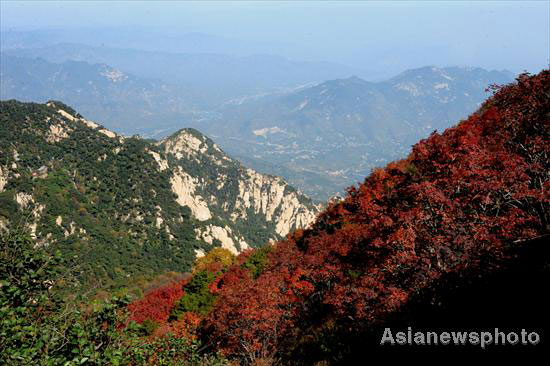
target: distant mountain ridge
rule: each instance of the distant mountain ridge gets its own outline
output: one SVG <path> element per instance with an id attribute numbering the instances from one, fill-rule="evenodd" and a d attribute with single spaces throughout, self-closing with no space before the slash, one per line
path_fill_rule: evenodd
<path id="1" fill-rule="evenodd" d="M 281 175 L 308 195 L 322 202 L 353 184 L 369 173 L 372 168 L 406 155 L 411 144 L 435 130 L 441 130 L 474 111 L 488 95 L 485 90 L 491 83 L 504 84 L 513 81 L 513 75 L 505 71 L 491 71 L 470 67 L 450 67 L 442 68 L 431 66 L 406 71 L 386 81 L 371 82 L 355 77 L 269 89 L 262 88 L 256 77 L 278 79 L 276 75 L 258 74 L 254 68 L 246 67 L 224 79 L 196 69 L 185 71 L 196 80 L 187 82 L 178 79 L 181 75 L 169 67 L 163 67 L 164 57 L 168 57 L 168 64 L 178 68 L 194 59 L 202 69 L 200 57 L 212 57 L 221 62 L 217 55 L 191 55 L 183 64 L 174 66 L 172 55 L 162 54 L 149 59 L 143 51 L 108 49 L 75 45 L 60 45 L 47 48 L 11 50 L 14 54 L 41 55 L 57 61 L 74 58 L 88 61 L 65 61 L 59 64 L 40 59 L 18 58 L 2 53 L 0 95 L 4 99 L 14 98 L 42 102 L 54 98 L 66 101 L 88 116 L 105 122 L 108 127 L 126 135 L 139 134 L 148 137 L 161 138 L 183 127 L 193 127 L 215 139 L 222 148 L 263 173 Z M 206 107 L 201 101 L 207 88 L 223 91 L 225 82 L 240 75 L 258 91 L 245 94 L 232 89 L 230 94 L 214 96 L 217 92 L 206 92 L 211 103 Z M 99 62 L 114 58 L 137 71 L 145 67 L 153 73 L 165 73 L 174 77 L 168 81 L 139 77 L 120 67 Z M 207 86 L 202 90 L 194 89 L 193 84 Z M 268 57 L 263 66 L 276 58 Z"/>
<path id="2" fill-rule="evenodd" d="M 172 84 L 176 83 L 184 86 L 194 94 L 201 107 L 211 107 L 230 99 L 275 89 L 348 76 L 357 70 L 346 66 L 327 62 L 298 62 L 279 56 L 265 54 L 240 56 L 217 53 L 177 53 L 153 51 L 145 51 L 138 49 L 92 46 L 74 43 L 63 43 L 35 48 L 4 48 L 2 52 L 9 55 L 30 58 L 39 57 L 54 63 L 62 63 L 68 61 L 85 61 L 93 64 L 103 63 L 139 77 L 159 79 Z"/>
<path id="3" fill-rule="evenodd" d="M 253 159 L 268 161 L 292 172 L 286 178 L 309 194 L 321 199 L 343 190 L 347 186 L 355 183 L 375 166 L 381 166 L 386 162 L 406 155 L 411 144 L 435 130 L 441 130 L 476 110 L 488 95 L 485 90 L 491 83 L 504 84 L 513 81 L 513 75 L 505 71 L 489 71 L 478 68 L 456 67 L 439 68 L 431 66 L 407 71 L 384 82 L 368 82 L 357 77 L 328 81 L 284 95 L 274 95 L 233 105 L 224 105 L 212 119 L 201 120 L 202 130 L 216 139 L 227 151 L 237 156 L 246 156 L 253 165 Z M 258 163 L 258 169 L 264 164 Z"/>
<path id="4" fill-rule="evenodd" d="M 185 88 L 158 80 L 141 78 L 104 64 L 92 64 L 82 61 L 68 61 L 58 64 L 49 62 L 43 59 L 30 59 L 1 54 L 0 73 L 0 100 L 15 99 L 23 101 L 45 102 L 51 99 L 63 100 L 74 106 L 83 114 L 102 121 L 108 121 L 109 128 L 121 132 L 136 133 L 127 129 L 129 125 L 138 128 L 154 125 L 156 120 L 173 120 L 175 114 L 184 119 L 194 111 L 193 98 Z"/>
<path id="5" fill-rule="evenodd" d="M 1 47 L 5 49 L 37 48 L 51 46 L 64 43 L 82 43 L 87 45 L 117 48 L 130 48 L 156 52 L 185 53 L 210 53 L 240 56 L 262 53 L 273 53 L 285 46 L 272 42 L 258 42 L 244 41 L 222 36 L 195 32 L 168 34 L 153 28 L 131 27 L 105 27 L 72 29 L 71 33 L 64 29 L 42 29 L 29 31 L 15 30 L 7 28 L 2 28 L 0 33 Z"/>

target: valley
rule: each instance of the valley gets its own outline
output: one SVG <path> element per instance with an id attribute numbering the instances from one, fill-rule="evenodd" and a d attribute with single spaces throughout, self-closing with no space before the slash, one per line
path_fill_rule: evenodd
<path id="1" fill-rule="evenodd" d="M 428 136 L 432 131 L 446 129 L 455 121 L 475 111 L 487 96 L 486 88 L 493 84 L 505 84 L 513 80 L 513 74 L 506 71 L 492 71 L 469 67 L 425 67 L 406 71 L 386 81 L 369 82 L 357 77 L 320 81 L 336 74 L 320 69 L 318 74 L 304 74 L 298 65 L 291 66 L 302 78 L 274 78 L 264 83 L 255 81 L 256 93 L 246 87 L 230 88 L 231 93 L 219 98 L 211 91 L 204 90 L 210 99 L 205 102 L 191 79 L 167 77 L 143 71 L 160 69 L 175 75 L 181 75 L 165 64 L 176 55 L 160 55 L 158 61 L 165 66 L 139 65 L 131 60 L 138 59 L 157 60 L 149 56 L 134 54 L 128 51 L 61 44 L 45 48 L 5 50 L 2 56 L 0 94 L 2 99 L 17 99 L 38 102 L 56 99 L 69 103 L 90 118 L 102 121 L 109 129 L 126 136 L 140 135 L 146 138 L 161 139 L 184 127 L 195 128 L 215 140 L 225 151 L 262 173 L 278 175 L 320 203 L 344 193 L 346 188 L 357 183 L 374 168 L 407 155 L 413 142 Z M 215 77 L 206 69 L 218 66 L 198 62 L 204 70 L 188 70 L 189 75 L 211 75 L 216 91 L 225 90 L 222 74 Z M 221 73 L 243 78 L 251 71 L 244 63 L 237 69 Z M 270 60 L 254 61 L 258 67 L 268 67 Z M 353 71 L 342 69 L 340 75 Z"/>

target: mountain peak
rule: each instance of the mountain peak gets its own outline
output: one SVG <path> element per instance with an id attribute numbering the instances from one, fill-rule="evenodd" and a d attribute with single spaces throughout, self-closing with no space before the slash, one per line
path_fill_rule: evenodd
<path id="1" fill-rule="evenodd" d="M 358 82 L 365 83 L 367 82 L 363 79 L 355 75 L 353 75 L 346 80 L 348 80 L 354 82 Z"/>
<path id="2" fill-rule="evenodd" d="M 170 136 L 157 143 L 163 146 L 166 152 L 169 152 L 180 158 L 184 155 L 190 157 L 209 153 L 208 156 L 215 159 L 227 159 L 227 158 L 220 148 L 210 138 L 193 128 L 184 128 L 179 130 Z"/>

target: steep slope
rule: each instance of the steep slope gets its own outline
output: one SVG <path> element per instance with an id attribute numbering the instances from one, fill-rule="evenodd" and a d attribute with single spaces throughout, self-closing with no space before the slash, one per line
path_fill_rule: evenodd
<path id="1" fill-rule="evenodd" d="M 258 358 L 281 358 L 284 364 L 323 364 L 341 361 L 346 352 L 359 352 L 358 358 L 380 351 L 380 332 L 372 338 L 362 338 L 361 334 L 406 310 L 412 312 L 398 325 L 406 327 L 422 317 L 439 316 L 438 301 L 445 299 L 447 306 L 453 302 L 453 288 L 466 296 L 465 287 L 472 283 L 479 295 L 483 295 L 482 279 L 490 279 L 500 292 L 489 292 L 503 300 L 498 309 L 491 309 L 484 303 L 478 304 L 482 314 L 492 311 L 503 316 L 474 326 L 527 328 L 545 335 L 548 330 L 547 301 L 540 298 L 540 287 L 550 279 L 547 239 L 550 232 L 550 70 L 534 76 L 520 75 L 517 83 L 502 88 L 466 120 L 440 134 L 435 133 L 416 144 L 408 157 L 376 170 L 359 185 L 349 188 L 345 199 L 332 205 L 320 215 L 310 229 L 297 231 L 286 240 L 277 243 L 267 255 L 261 272 L 252 274 L 243 264 L 244 258 L 222 275 L 212 288 L 219 297 L 203 331 L 206 339 L 246 363 Z M 536 310 L 537 317 L 517 316 L 530 321 L 525 324 L 514 323 L 505 310 L 515 312 Z M 451 312 L 438 324 L 423 322 L 437 327 L 460 326 Z M 486 296 L 468 297 L 470 310 L 477 300 L 489 300 Z M 424 304 L 424 311 L 414 318 L 415 304 Z M 466 305 L 466 299 L 457 298 L 456 303 Z M 507 278 L 517 279 L 509 283 L 498 283 Z M 467 318 L 468 314 L 457 313 L 459 319 Z M 350 341 L 354 342 L 355 348 L 350 350 Z"/>
<path id="2" fill-rule="evenodd" d="M 282 178 L 257 173 L 253 170 L 245 168 L 238 162 L 230 158 L 208 138 L 193 129 L 184 129 L 159 143 L 164 152 L 173 159 L 178 167 L 171 182 L 178 193 L 181 183 L 187 182 L 195 185 L 192 189 L 205 200 L 201 202 L 195 202 L 190 206 L 196 217 L 205 220 L 211 217 L 226 217 L 242 230 L 250 230 L 250 223 L 254 222 L 255 231 L 249 233 L 247 237 L 263 231 L 274 232 L 281 238 L 296 228 L 304 227 L 315 219 L 315 210 L 311 209 L 312 205 L 310 200 L 290 186 Z M 261 237 L 254 241 L 265 242 L 268 237 Z M 198 171 L 202 176 L 199 181 L 193 180 L 192 176 L 199 177 Z"/>
<path id="3" fill-rule="evenodd" d="M 361 179 L 377 166 L 381 166 L 391 160 L 404 157 L 414 142 L 437 129 L 442 130 L 476 110 L 487 95 L 485 88 L 494 83 L 501 84 L 513 81 L 510 73 L 471 68 L 451 67 L 445 68 L 425 67 L 407 71 L 389 80 L 375 83 L 365 81 L 356 77 L 330 81 L 282 95 L 269 96 L 255 100 L 238 101 L 220 108 L 218 117 L 214 114 L 197 124 L 231 154 L 259 160 L 255 167 L 262 169 L 262 160 L 282 166 L 293 173 L 284 176 L 294 185 L 315 198 L 324 199 Z"/>
<path id="4" fill-rule="evenodd" d="M 25 224 L 39 244 L 60 250 L 85 268 L 82 274 L 84 281 L 112 281 L 138 274 L 146 275 L 170 270 L 187 271 L 196 256 L 217 246 L 222 246 L 235 253 L 251 246 L 261 246 L 269 240 L 279 240 L 290 231 L 307 225 L 314 219 L 317 210 L 307 198 L 287 185 L 282 179 L 259 174 L 243 167 L 223 153 L 213 142 L 194 130 L 183 130 L 161 143 L 120 136 L 83 117 L 71 108 L 59 102 L 40 104 L 1 101 L 0 148 L 0 226 Z"/>

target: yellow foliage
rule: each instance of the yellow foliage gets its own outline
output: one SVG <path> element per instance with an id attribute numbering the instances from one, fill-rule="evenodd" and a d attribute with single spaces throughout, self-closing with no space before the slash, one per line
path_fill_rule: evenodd
<path id="1" fill-rule="evenodd" d="M 193 274 L 207 269 L 212 270 L 213 267 L 218 267 L 225 268 L 230 266 L 234 261 L 236 257 L 228 249 L 217 247 L 212 250 L 202 257 L 197 259 L 196 260 L 193 266 Z"/>

